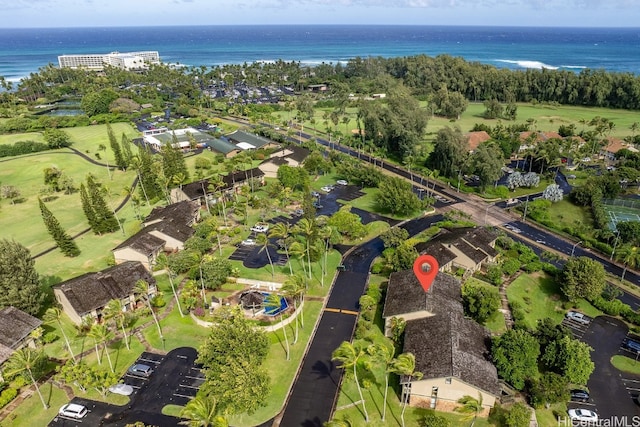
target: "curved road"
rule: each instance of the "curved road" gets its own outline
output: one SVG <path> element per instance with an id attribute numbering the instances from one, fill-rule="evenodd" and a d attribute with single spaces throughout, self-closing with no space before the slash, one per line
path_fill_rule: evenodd
<path id="1" fill-rule="evenodd" d="M 382 253 L 384 247 L 380 238 L 376 238 L 356 248 L 344 258 L 345 271 L 340 271 L 327 298 L 326 304 L 285 406 L 281 414 L 280 425 L 288 427 L 298 426 L 309 427 L 320 427 L 330 419 L 337 400 L 342 371 L 337 369 L 331 359 L 331 354 L 342 342 L 351 340 L 355 329 L 359 307 L 358 302 L 365 290 L 370 266 L 373 260 Z M 412 220 L 400 225 L 412 236 L 426 229 L 432 224 L 444 219 L 441 214 Z"/>

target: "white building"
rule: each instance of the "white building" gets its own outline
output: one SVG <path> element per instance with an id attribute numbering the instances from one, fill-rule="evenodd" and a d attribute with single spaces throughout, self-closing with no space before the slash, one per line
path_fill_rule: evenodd
<path id="1" fill-rule="evenodd" d="M 106 54 L 92 54 L 64 55 L 58 56 L 59 65 L 62 69 L 64 67 L 71 68 L 81 68 L 96 71 L 102 71 L 106 65 L 128 70 L 143 69 L 147 68 L 151 64 L 160 64 L 159 52 L 155 51 L 141 51 L 139 52 L 131 52 L 127 53 L 113 52 Z"/>

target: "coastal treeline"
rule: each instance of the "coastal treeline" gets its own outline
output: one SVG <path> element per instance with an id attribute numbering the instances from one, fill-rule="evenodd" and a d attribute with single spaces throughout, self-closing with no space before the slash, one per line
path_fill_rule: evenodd
<path id="1" fill-rule="evenodd" d="M 436 56 L 418 55 L 406 57 L 387 58 L 377 57 L 356 57 L 345 63 L 322 63 L 313 67 L 293 61 L 263 62 L 215 66 L 173 67 L 165 64 L 155 65 L 143 73 L 110 68 L 101 73 L 96 73 L 57 67 L 50 64 L 20 81 L 16 86 L 0 76 L 0 82 L 5 90 L 0 91 L 0 114 L 21 101 L 34 102 L 40 99 L 53 100 L 68 96 L 76 96 L 83 99 L 83 108 L 92 117 L 108 112 L 108 107 L 114 102 L 125 98 L 135 101 L 129 105 L 116 102 L 120 114 L 137 104 L 152 103 L 161 106 L 168 101 L 184 107 L 186 113 L 189 107 L 212 107 L 212 90 L 264 86 L 289 87 L 299 92 L 315 84 L 329 84 L 331 94 L 362 94 L 382 93 L 399 81 L 417 97 L 427 98 L 435 96 L 445 88 L 450 94 L 458 94 L 468 101 L 481 102 L 494 100 L 505 103 L 520 102 L 539 102 L 640 110 L 640 76 L 632 73 L 619 73 L 593 69 L 584 69 L 578 72 L 564 69 L 534 69 L 518 70 L 504 69 L 447 55 Z"/>

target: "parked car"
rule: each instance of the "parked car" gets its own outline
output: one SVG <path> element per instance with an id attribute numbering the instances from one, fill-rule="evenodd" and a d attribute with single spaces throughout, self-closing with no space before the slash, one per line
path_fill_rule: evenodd
<path id="1" fill-rule="evenodd" d="M 585 390 L 579 389 L 575 389 L 570 391 L 570 394 L 571 400 L 576 401 L 586 402 L 588 401 L 590 397 L 589 393 Z"/>
<path id="2" fill-rule="evenodd" d="M 344 186 L 348 185 L 348 182 L 345 180 L 338 180 L 337 179 L 336 184 Z"/>
<path id="3" fill-rule="evenodd" d="M 299 208 L 299 209 L 294 210 L 293 213 L 294 216 L 302 216 L 304 214 L 304 210 Z"/>
<path id="4" fill-rule="evenodd" d="M 322 206 L 318 201 L 315 201 L 313 204 L 314 208 L 318 209 L 322 209 L 323 208 L 323 204 Z"/>
<path id="5" fill-rule="evenodd" d="M 335 188 L 332 186 L 328 185 L 323 187 L 320 189 L 324 192 L 328 192 L 327 193 L 332 191 Z"/>
<path id="6" fill-rule="evenodd" d="M 632 339 L 626 338 L 623 342 L 623 346 L 624 348 L 633 352 L 640 352 L 640 342 L 638 342 Z"/>
<path id="7" fill-rule="evenodd" d="M 268 231 L 269 227 L 269 225 L 265 223 L 258 223 L 252 227 L 251 230 L 252 231 L 258 233 L 265 233 Z"/>
<path id="8" fill-rule="evenodd" d="M 127 396 L 131 395 L 133 392 L 133 387 L 127 384 L 118 383 L 108 388 L 111 393 Z"/>
<path id="9" fill-rule="evenodd" d="M 311 196 L 317 198 L 321 197 L 320 196 L 320 192 L 319 194 L 317 191 L 311 191 Z"/>
<path id="10" fill-rule="evenodd" d="M 583 314 L 579 312 L 574 311 L 570 311 L 566 313 L 566 318 L 582 324 L 587 325 L 590 323 L 590 319 Z"/>
<path id="11" fill-rule="evenodd" d="M 153 371 L 151 367 L 147 365 L 143 364 L 134 364 L 128 369 L 128 373 L 132 375 L 144 377 L 149 377 L 152 373 Z"/>
<path id="12" fill-rule="evenodd" d="M 594 423 L 594 424 L 598 422 L 598 415 L 593 411 L 586 409 L 579 408 L 577 409 L 570 409 L 568 412 L 569 418 L 573 421 L 578 421 L 582 423 Z"/>
<path id="13" fill-rule="evenodd" d="M 63 406 L 59 409 L 59 415 L 71 418 L 78 419 L 85 417 L 88 412 L 88 410 L 85 406 L 77 404 L 70 403 Z"/>
<path id="14" fill-rule="evenodd" d="M 239 243 L 243 246 L 252 246 L 256 244 L 256 241 L 253 239 L 249 238 L 244 240 Z"/>

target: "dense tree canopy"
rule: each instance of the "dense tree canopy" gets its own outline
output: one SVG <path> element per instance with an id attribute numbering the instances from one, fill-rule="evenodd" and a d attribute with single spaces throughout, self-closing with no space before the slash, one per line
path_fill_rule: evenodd
<path id="1" fill-rule="evenodd" d="M 38 273 L 35 269 L 35 264 L 28 249 L 19 243 L 3 238 L 0 242 L 0 308 L 13 306 L 30 314 L 37 315 L 42 309 L 46 296 L 41 287 Z"/>
<path id="2" fill-rule="evenodd" d="M 563 293 L 569 300 L 574 301 L 580 298 L 591 300 L 599 296 L 604 289 L 606 274 L 603 265 L 599 262 L 588 257 L 573 257 L 568 259 L 563 268 L 563 279 L 560 286 Z"/>
<path id="3" fill-rule="evenodd" d="M 499 376 L 512 385 L 516 389 L 521 390 L 524 388 L 526 380 L 535 376 L 538 371 L 537 361 L 540 351 L 540 347 L 536 338 L 530 333 L 523 329 L 510 329 L 502 335 L 494 338 L 492 345 L 492 354 L 494 363 L 498 371 Z"/>
<path id="4" fill-rule="evenodd" d="M 430 166 L 439 171 L 443 175 L 447 177 L 452 177 L 459 173 L 467 158 L 468 148 L 467 139 L 463 134 L 459 127 L 451 128 L 447 126 L 439 130 L 435 139 L 433 150 L 429 158 Z"/>

